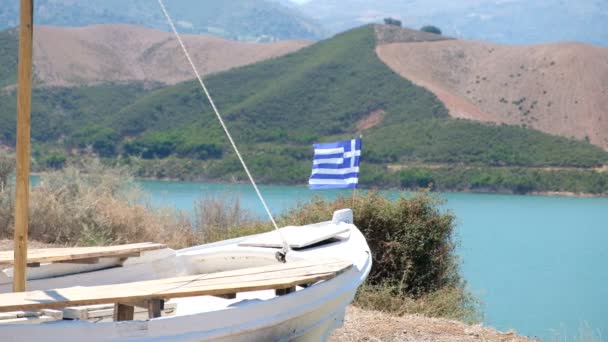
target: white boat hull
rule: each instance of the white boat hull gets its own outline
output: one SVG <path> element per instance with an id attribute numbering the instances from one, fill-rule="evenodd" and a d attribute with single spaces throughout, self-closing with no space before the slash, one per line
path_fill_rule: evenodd
<path id="1" fill-rule="evenodd" d="M 288 252 L 288 261 L 334 257 L 342 258 L 353 263 L 353 267 L 330 280 L 322 281 L 306 288 L 298 287 L 295 292 L 277 297 L 273 290 L 237 293 L 236 298 L 229 299 L 207 296 L 171 299 L 177 306 L 175 315 L 142 321 L 103 322 L 71 321 L 66 320 L 34 325 L 0 325 L 1 341 L 34 341 L 59 340 L 63 342 L 126 341 L 277 341 L 321 341 L 326 339 L 334 329 L 342 325 L 346 306 L 352 301 L 357 290 L 367 276 L 371 268 L 371 255 L 364 237 L 355 226 L 349 225 L 350 231 L 346 236 L 331 243 Z M 129 281 L 139 281 L 143 277 L 148 279 L 258 266 L 276 263 L 274 254 L 277 249 L 256 247 L 244 247 L 237 245 L 247 238 L 241 238 L 177 251 L 173 257 L 159 259 L 155 262 L 137 263 L 130 266 L 32 281 L 30 285 L 40 289 L 45 289 L 87 284 L 95 285 Z"/>

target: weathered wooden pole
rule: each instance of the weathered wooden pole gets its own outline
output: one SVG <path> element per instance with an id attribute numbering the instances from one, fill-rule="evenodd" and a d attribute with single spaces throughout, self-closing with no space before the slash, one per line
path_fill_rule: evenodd
<path id="1" fill-rule="evenodd" d="M 16 172 L 16 188 L 14 246 L 14 259 L 13 292 L 21 292 L 26 290 L 27 251 L 29 204 L 30 147 L 31 103 L 33 32 L 33 0 L 21 0 L 19 44 L 17 121 Z"/>

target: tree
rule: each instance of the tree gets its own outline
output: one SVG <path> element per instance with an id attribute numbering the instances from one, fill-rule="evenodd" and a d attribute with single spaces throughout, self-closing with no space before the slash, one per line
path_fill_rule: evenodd
<path id="1" fill-rule="evenodd" d="M 442 34 L 441 30 L 437 27 L 432 25 L 426 25 L 421 28 L 420 31 L 432 33 L 440 35 Z"/>
<path id="2" fill-rule="evenodd" d="M 15 169 L 15 162 L 14 158 L 2 155 L 0 157 L 0 192 L 3 192 L 7 187 L 8 183 L 8 179 L 10 175 Z"/>
<path id="3" fill-rule="evenodd" d="M 54 169 L 56 170 L 61 169 L 65 166 L 67 158 L 65 154 L 60 152 L 54 152 L 47 154 L 43 159 L 43 163 L 47 168 Z"/>
<path id="4" fill-rule="evenodd" d="M 116 151 L 120 137 L 113 129 L 95 124 L 89 124 L 75 133 L 72 139 L 72 144 L 77 146 L 80 148 L 84 148 L 91 146 L 95 152 L 101 157 L 112 157 L 116 155 Z"/>
<path id="5" fill-rule="evenodd" d="M 386 25 L 390 25 L 397 26 L 401 27 L 402 25 L 401 21 L 397 19 L 395 19 L 388 17 L 389 18 L 384 18 L 384 22 Z"/>

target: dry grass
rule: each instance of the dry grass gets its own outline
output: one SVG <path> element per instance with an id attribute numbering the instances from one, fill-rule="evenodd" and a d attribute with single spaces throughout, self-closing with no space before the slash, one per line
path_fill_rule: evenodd
<path id="1" fill-rule="evenodd" d="M 210 197 L 200 199 L 196 204 L 194 210 L 194 229 L 197 235 L 202 241 L 209 242 L 213 242 L 241 236 L 254 234 L 264 232 L 273 228 L 270 225 L 260 220 L 253 214 L 242 208 L 239 197 L 235 196 L 230 197 L 226 196 Z"/>
<path id="2" fill-rule="evenodd" d="M 65 245 L 105 245 L 149 241 L 163 242 L 173 247 L 185 247 L 199 242 L 187 217 L 182 213 L 169 209 L 153 211 L 143 198 L 140 190 L 131 182 L 131 178 L 125 170 L 105 168 L 98 162 L 93 161 L 81 169 L 71 167 L 64 170 L 41 175 L 40 184 L 32 188 L 30 195 L 29 239 L 45 243 Z M 12 238 L 14 220 L 13 213 L 13 203 L 14 193 L 12 188 L 0 193 L 0 238 Z"/>
<path id="3" fill-rule="evenodd" d="M 29 239 L 38 242 L 59 245 L 109 245 L 150 241 L 162 243 L 174 248 L 181 248 L 265 231 L 271 227 L 259 220 L 252 214 L 243 209 L 238 198 L 210 198 L 202 199 L 196 204 L 194 218 L 178 210 L 166 208 L 152 208 L 149 200 L 134 182 L 126 169 L 105 167 L 98 160 L 89 160 L 86 164 L 70 167 L 63 170 L 43 174 L 38 185 L 32 188 L 30 195 Z M 10 187 L 0 193 L 0 238 L 9 239 L 13 237 L 14 215 L 14 190 Z"/>
<path id="4" fill-rule="evenodd" d="M 467 323 L 479 323 L 482 319 L 479 304 L 466 289 L 461 286 L 448 286 L 427 294 L 418 298 L 403 296 L 395 296 L 395 290 L 390 286 L 376 286 L 364 285 L 359 291 L 355 300 L 354 304 L 362 309 L 378 311 L 398 316 L 417 314 L 426 316 L 458 320 Z"/>

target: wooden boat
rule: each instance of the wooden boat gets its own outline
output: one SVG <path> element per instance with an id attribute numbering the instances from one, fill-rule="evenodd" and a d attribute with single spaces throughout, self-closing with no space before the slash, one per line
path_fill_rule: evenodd
<path id="1" fill-rule="evenodd" d="M 121 246 L 27 250 L 27 234 L 29 179 L 29 162 L 33 17 L 33 0 L 21 0 L 21 14 L 19 62 L 15 251 L 0 255 L 0 290 L 0 341 L 193 341 L 211 340 L 222 341 L 251 341 L 324 340 L 343 321 L 345 310 L 371 269 L 371 255 L 364 236 L 353 224 L 353 212 L 349 209 L 336 211 L 331 221 L 304 226 L 279 228 L 268 212 L 276 231 L 174 251 L 160 244 L 148 243 Z M 204 91 L 208 94 L 200 76 L 192 64 Z M 267 208 L 252 178 L 254 188 Z M 172 23 L 161 1 L 159 2 L 168 19 Z M 219 113 L 209 98 L 222 124 Z M 234 144 L 227 130 L 228 139 Z"/>
<path id="2" fill-rule="evenodd" d="M 304 226 L 282 228 L 285 239 L 292 241 L 286 264 L 277 262 L 275 255 L 280 242 L 275 232 L 245 237 L 174 251 L 157 244 L 140 244 L 106 248 L 49 249 L 31 252 L 28 285 L 30 292 L 0 294 L 0 329 L 1 341 L 42 341 L 60 336 L 62 341 L 197 341 L 208 340 L 227 341 L 324 340 L 342 323 L 346 307 L 352 300 L 358 287 L 365 279 L 371 269 L 371 257 L 365 238 L 353 224 L 351 210 L 343 210 L 335 213 L 332 221 Z M 12 268 L 0 272 L 0 288 L 2 292 L 10 291 Z M 0 264 L 7 263 L 8 256 L 0 254 Z"/>

